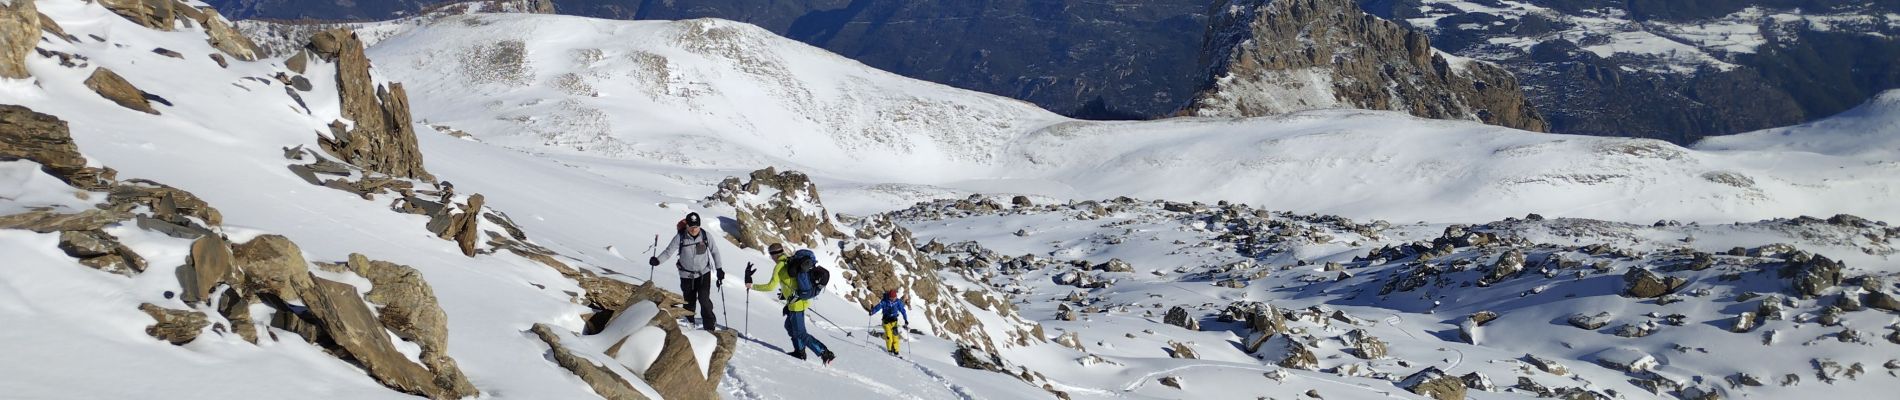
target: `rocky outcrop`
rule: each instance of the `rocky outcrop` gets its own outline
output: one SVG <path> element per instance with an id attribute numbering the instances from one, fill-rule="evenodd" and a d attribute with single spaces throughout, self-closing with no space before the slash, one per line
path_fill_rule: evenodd
<path id="1" fill-rule="evenodd" d="M 370 62 L 364 53 L 364 44 L 352 30 L 338 29 L 323 32 L 312 38 L 306 49 L 320 58 L 335 63 L 342 116 L 354 124 L 333 123 L 331 136 L 319 138 L 320 147 L 327 153 L 366 170 L 401 178 L 412 178 L 432 181 L 433 177 L 423 168 L 423 158 L 417 144 L 406 93 L 400 83 L 392 83 L 386 87 L 375 83 L 369 72 Z"/>
<path id="2" fill-rule="evenodd" d="M 729 177 L 720 183 L 716 192 L 707 199 L 741 207 L 736 213 L 737 231 L 732 237 L 742 248 L 763 249 L 767 244 L 775 242 L 810 248 L 817 246 L 825 239 L 844 239 L 828 211 L 824 209 L 816 188 L 805 174 L 795 171 L 780 172 L 769 167 L 751 172 L 748 180 L 742 182 L 738 177 Z M 762 194 L 770 194 L 763 203 L 741 201 L 741 196 L 756 196 Z"/>
<path id="3" fill-rule="evenodd" d="M 655 319 L 653 324 L 666 332 L 663 346 L 656 360 L 646 370 L 643 379 L 666 399 L 716 400 L 720 398 L 718 388 L 728 362 L 735 351 L 737 332 L 726 328 L 712 333 L 717 339 L 716 346 L 708 364 L 702 367 L 697 359 L 691 343 L 672 318 Z"/>
<path id="4" fill-rule="evenodd" d="M 101 96 L 123 107 L 150 114 L 159 115 L 158 111 L 153 108 L 147 98 L 147 94 L 136 87 L 112 70 L 99 66 L 88 79 L 84 81 L 85 86 Z"/>
<path id="5" fill-rule="evenodd" d="M 240 32 L 215 9 L 206 8 L 201 10 L 196 19 L 205 30 L 208 37 L 207 40 L 212 47 L 239 60 L 246 61 L 254 61 L 260 58 L 261 52 L 258 47 L 251 39 Z"/>
<path id="6" fill-rule="evenodd" d="M 24 79 L 30 76 L 25 65 L 26 57 L 33 52 L 41 36 L 40 18 L 33 0 L 0 2 L 0 78 L 13 79 Z"/>
<path id="7" fill-rule="evenodd" d="M 551 357 L 559 366 L 573 373 L 592 388 L 596 394 L 609 400 L 644 400 L 648 399 L 611 369 L 595 363 L 591 360 L 580 356 L 562 345 L 560 336 L 556 335 L 555 330 L 546 324 L 535 324 L 531 330 L 540 339 L 551 348 Z"/>
<path id="8" fill-rule="evenodd" d="M 1820 296 L 1827 290 L 1840 285 L 1844 265 L 1825 256 L 1815 255 L 1808 256 L 1803 254 L 1792 258 L 1788 266 L 1783 268 L 1783 275 L 1792 277 L 1792 285 L 1795 293 L 1804 299 L 1808 299 Z"/>
<path id="9" fill-rule="evenodd" d="M 421 349 L 420 360 L 435 376 L 434 383 L 453 397 L 464 397 L 476 394 L 476 390 L 459 369 L 458 365 L 447 354 L 447 316 L 440 307 L 432 289 L 417 270 L 407 266 L 381 261 L 371 260 L 360 254 L 351 254 L 346 265 L 350 271 L 371 281 L 374 287 L 363 297 L 368 301 L 379 306 L 377 313 L 380 322 L 403 339 L 417 344 Z"/>
<path id="10" fill-rule="evenodd" d="M 105 226 L 132 218 L 132 214 L 103 210 L 87 210 L 76 213 L 63 213 L 47 210 L 36 210 L 17 214 L 0 216 L 0 229 L 20 229 L 43 233 L 53 233 L 65 231 L 84 231 L 97 230 Z"/>
<path id="11" fill-rule="evenodd" d="M 0 160 L 29 160 L 40 164 L 43 171 L 78 188 L 90 190 L 99 190 L 110 186 L 111 173 L 104 169 L 89 168 L 69 132 L 68 124 L 56 117 L 36 112 L 22 106 L 0 104 Z"/>
<path id="12" fill-rule="evenodd" d="M 434 373 L 411 361 L 395 347 L 376 316 L 358 295 L 356 288 L 348 284 L 314 278 L 314 289 L 303 294 L 309 310 L 320 322 L 328 337 L 365 368 L 373 378 L 392 389 L 437 399 L 462 397 L 461 393 L 436 385 Z"/>
<path id="13" fill-rule="evenodd" d="M 179 8 L 189 8 L 174 0 L 99 0 L 100 4 L 115 13 L 138 24 L 149 28 L 166 31 L 172 31 L 177 25 Z"/>
<path id="14" fill-rule="evenodd" d="M 432 215 L 432 219 L 429 225 L 432 231 L 441 239 L 456 241 L 463 254 L 469 257 L 474 257 L 477 253 L 476 245 L 480 239 L 479 226 L 485 199 L 480 193 L 468 197 L 465 203 L 459 206 L 463 211 L 459 213 L 449 212 L 449 207 L 441 207 L 439 212 Z"/>
<path id="15" fill-rule="evenodd" d="M 211 298 L 212 291 L 221 283 L 233 283 L 236 272 L 229 243 L 217 235 L 205 235 L 193 242 L 190 248 L 191 252 L 186 266 L 178 272 L 183 292 L 180 296 L 188 302 L 196 302 Z"/>
<path id="16" fill-rule="evenodd" d="M 1489 63 L 1447 58 L 1433 50 L 1427 35 L 1365 13 L 1351 0 L 1221 0 L 1211 6 L 1210 27 L 1204 40 L 1203 61 L 1209 81 L 1184 113 L 1201 116 L 1252 117 L 1323 108 L 1355 108 L 1402 111 L 1425 118 L 1470 120 L 1533 131 L 1549 129 L 1543 117 L 1530 105 L 1513 74 Z"/>

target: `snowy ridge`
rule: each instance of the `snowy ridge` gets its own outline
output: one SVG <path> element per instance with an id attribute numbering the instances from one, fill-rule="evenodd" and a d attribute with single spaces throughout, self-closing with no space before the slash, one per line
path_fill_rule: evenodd
<path id="1" fill-rule="evenodd" d="M 1900 117 L 1900 91 L 1888 91 L 1877 96 L 1865 104 L 1830 118 L 1793 127 L 1777 128 L 1734 135 L 1706 138 L 1694 147 L 1704 150 L 1776 152 L 1804 152 L 1836 156 L 1861 158 L 1877 161 L 1892 161 L 1900 158 Z"/>

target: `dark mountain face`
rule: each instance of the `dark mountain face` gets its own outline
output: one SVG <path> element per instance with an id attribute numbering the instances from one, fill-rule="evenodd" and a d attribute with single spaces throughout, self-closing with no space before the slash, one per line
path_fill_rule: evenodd
<path id="1" fill-rule="evenodd" d="M 211 5 L 232 20 L 243 19 L 319 20 L 331 21 L 344 20 L 381 20 L 411 14 L 428 6 L 443 1 L 437 0 L 205 0 Z"/>

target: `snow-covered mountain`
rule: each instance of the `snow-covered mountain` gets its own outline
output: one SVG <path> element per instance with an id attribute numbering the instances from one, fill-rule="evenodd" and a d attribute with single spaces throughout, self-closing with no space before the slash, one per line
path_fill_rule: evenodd
<path id="1" fill-rule="evenodd" d="M 201 3 L 149 3 L 44 0 L 4 4 L 46 17 L 0 20 L 3 64 L 24 66 L 25 77 L 0 80 L 0 248 L 14 263 L 0 283 L 0 393 L 27 398 L 920 398 L 1528 398 L 1875 397 L 1896 387 L 1895 264 L 1895 193 L 1894 94 L 1834 119 L 1681 147 L 1660 141 L 1532 133 L 1471 122 L 1420 119 L 1398 112 L 1319 110 L 1266 118 L 1096 122 L 1067 119 L 1018 101 L 902 78 L 735 21 L 624 21 L 548 15 L 447 13 L 319 32 L 264 59 Z M 745 264 L 770 264 L 757 247 L 773 240 L 815 250 L 835 274 L 809 325 L 840 357 L 830 366 L 787 358 L 775 296 L 740 289 Z M 640 260 L 690 210 L 715 223 L 729 277 L 714 298 L 724 330 L 702 333 L 678 322 L 677 273 Z M 886 289 L 912 300 L 912 328 L 901 357 L 884 354 L 865 310 Z"/>

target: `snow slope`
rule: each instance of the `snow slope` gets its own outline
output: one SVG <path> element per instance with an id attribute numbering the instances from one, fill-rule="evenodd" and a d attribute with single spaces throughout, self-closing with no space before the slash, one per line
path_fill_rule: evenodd
<path id="1" fill-rule="evenodd" d="M 1398 220 L 1463 221 L 1537 213 L 1641 222 L 1668 219 L 1727 222 L 1807 214 L 1851 213 L 1884 219 L 1900 218 L 1900 211 L 1881 200 L 1899 191 L 1891 166 L 1829 155 L 1740 153 L 1719 149 L 1696 150 L 1648 140 L 1535 134 L 1471 123 L 1417 120 L 1395 112 L 1317 111 L 1257 119 L 1176 119 L 1142 122 L 1093 122 L 1065 120 L 1021 102 L 904 79 L 745 25 L 724 21 L 614 21 L 543 15 L 476 15 L 445 18 L 415 25 L 372 47 L 371 55 L 389 76 L 408 83 L 418 118 L 502 146 L 555 157 L 611 175 L 627 168 L 747 170 L 767 165 L 809 172 L 837 194 L 845 212 L 877 212 L 917 200 L 1001 191 L 1091 200 L 1124 195 L 1185 200 L 1229 200 L 1280 209 Z"/>

